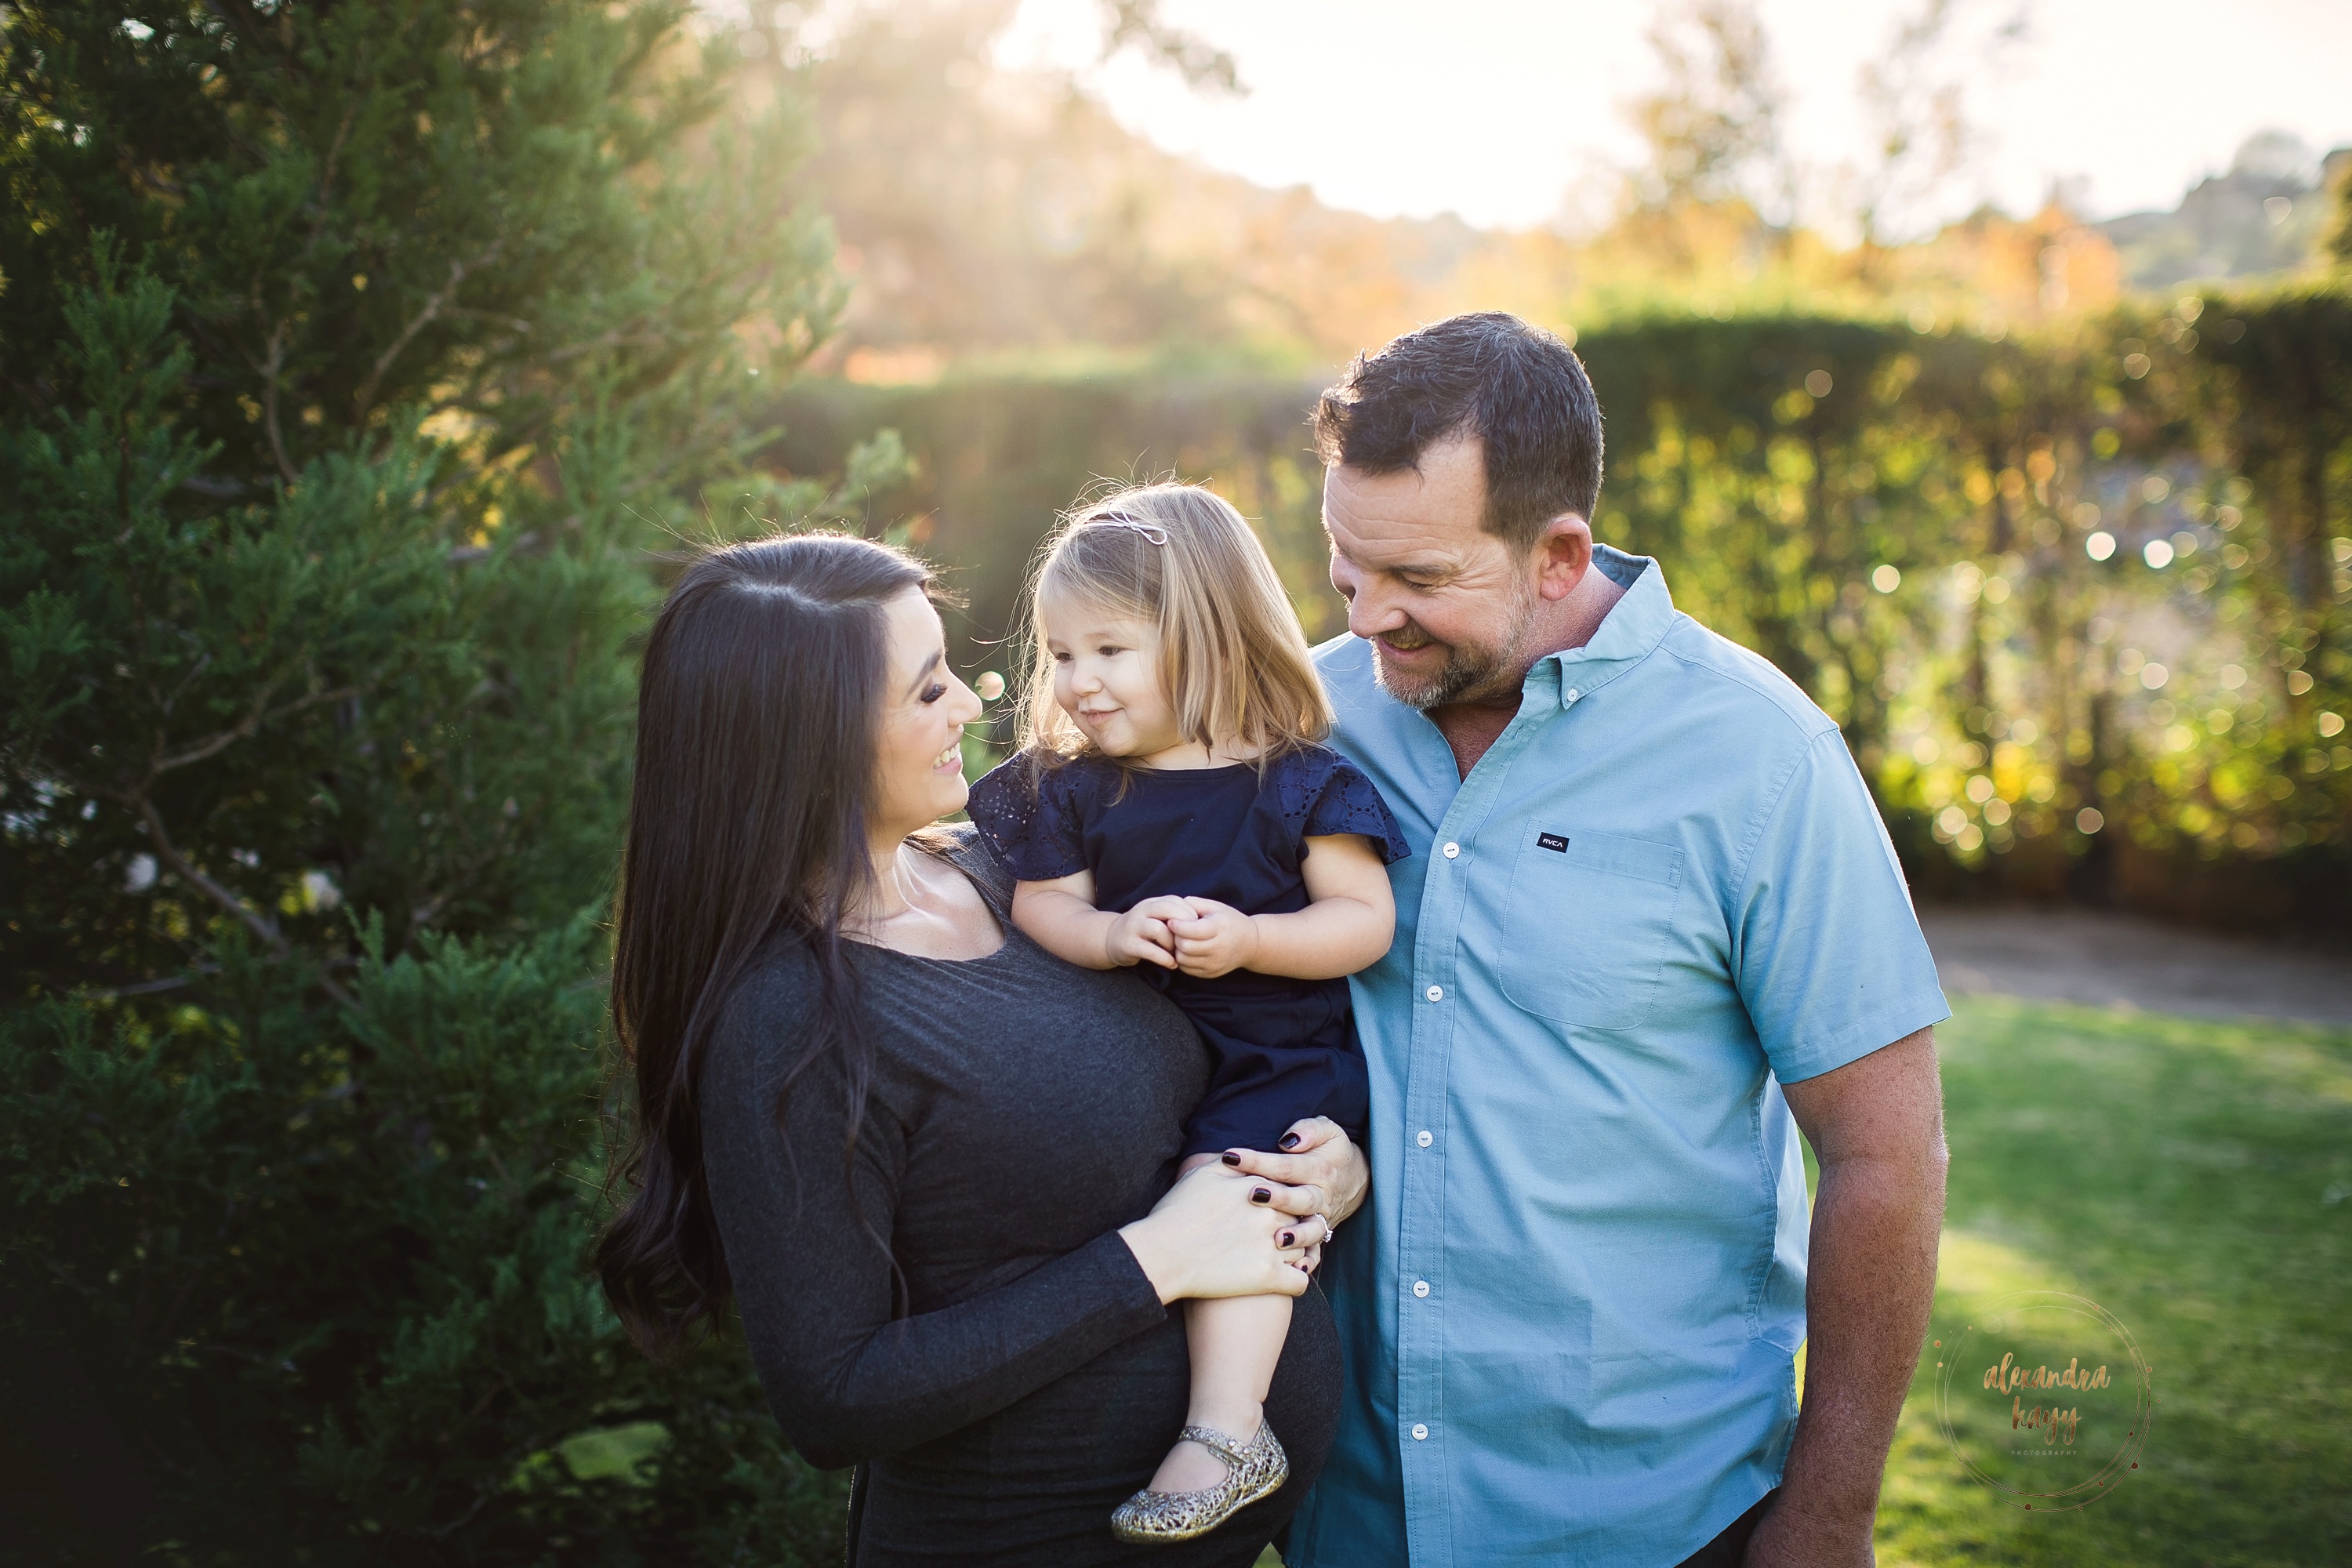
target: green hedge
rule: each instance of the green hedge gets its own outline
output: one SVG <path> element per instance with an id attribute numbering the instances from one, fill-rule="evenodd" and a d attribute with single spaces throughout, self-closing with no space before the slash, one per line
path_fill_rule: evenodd
<path id="1" fill-rule="evenodd" d="M 1774 660 L 1838 719 L 1875 785 L 1916 879 L 1930 893 L 2060 895 L 2237 921 L 2342 925 L 2351 919 L 2352 654 L 2346 609 L 2352 594 L 2352 310 L 2340 291 L 2311 289 L 2137 307 L 2035 340 L 2000 339 L 1894 323 L 1795 317 L 1659 319 L 1587 332 L 1580 342 L 1607 416 L 1610 458 L 1597 533 L 1663 561 L 1682 607 Z M 1312 636 L 1337 633 L 1344 616 L 1323 577 L 1318 478 L 1303 422 L 1317 385 L 1284 378 L 1133 376 L 950 381 L 919 388 L 803 383 L 778 405 L 788 432 L 769 458 L 791 469 L 828 467 L 849 441 L 891 426 L 903 434 L 920 477 L 884 500 L 970 594 L 966 653 L 985 663 L 1015 620 L 1024 570 L 1055 512 L 1092 483 L 1171 472 L 1213 483 L 1259 522 Z"/>

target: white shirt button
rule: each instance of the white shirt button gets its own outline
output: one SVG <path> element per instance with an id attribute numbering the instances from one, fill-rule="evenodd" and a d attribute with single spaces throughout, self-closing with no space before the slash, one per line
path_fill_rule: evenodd
<path id="1" fill-rule="evenodd" d="M 1416 1280 L 1412 1287 L 1412 1292 L 1416 1298 L 1426 1298 L 1430 1291 L 1430 1286 L 1426 1280 Z"/>
<path id="2" fill-rule="evenodd" d="M 1458 858 L 1460 851 L 1459 843 L 1448 842 L 1443 846 L 1442 852 L 1445 858 L 1450 859 Z"/>
<path id="3" fill-rule="evenodd" d="M 1410 1429 L 1412 1436 L 1416 1440 L 1426 1440 L 1430 1430 L 1425 1424 L 1416 1423 Z"/>
<path id="4" fill-rule="evenodd" d="M 1565 693 L 1565 700 L 1571 703 L 1579 700 L 1580 694 L 1578 689 L 1570 688 Z"/>
<path id="5" fill-rule="evenodd" d="M 1416 1142 L 1419 1146 L 1424 1148 L 1430 1147 L 1433 1142 L 1433 1137 L 1432 1132 L 1426 1130 L 1422 1130 L 1416 1133 Z"/>
<path id="6" fill-rule="evenodd" d="M 1428 1001 L 1433 1003 L 1441 1001 L 1444 995 L 1443 986 L 1433 984 L 1426 989 L 1425 995 Z"/>

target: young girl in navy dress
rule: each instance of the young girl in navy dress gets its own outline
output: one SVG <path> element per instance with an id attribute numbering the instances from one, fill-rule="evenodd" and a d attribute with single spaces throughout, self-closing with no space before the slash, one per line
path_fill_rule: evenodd
<path id="1" fill-rule="evenodd" d="M 1321 742 L 1332 721 L 1297 622 L 1268 559 L 1239 513 L 1206 489 L 1170 483 L 1113 494 L 1072 515 L 1052 541 L 1034 584 L 1035 672 L 1027 698 L 1024 751 L 973 786 L 968 809 L 982 836 L 1018 879 L 1012 919 L 1031 938 L 1072 963 L 1100 969 L 1134 965 L 1189 1014 L 1213 1057 L 1210 1089 L 1186 1129 L 1185 1171 L 1237 1148 L 1273 1149 L 1298 1120 L 1325 1115 L 1362 1141 L 1369 1091 L 1344 978 L 1386 952 L 1395 920 L 1385 866 L 1409 851 L 1370 781 Z M 1284 1484 L 1288 1463 L 1261 1409 L 1289 1324 L 1289 1299 L 1268 1295 L 1187 1303 L 1192 1385 L 1186 1427 L 1151 1482 L 1113 1514 L 1113 1529 L 1129 1541 L 1191 1540 Z"/>

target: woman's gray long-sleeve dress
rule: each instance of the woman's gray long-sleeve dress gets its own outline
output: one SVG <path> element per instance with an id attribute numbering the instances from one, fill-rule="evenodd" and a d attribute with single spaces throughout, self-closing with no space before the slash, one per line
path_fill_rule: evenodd
<path id="1" fill-rule="evenodd" d="M 845 1161 L 845 1079 L 832 1051 L 795 1080 L 779 1112 L 779 1083 L 803 1049 L 819 990 L 806 955 L 781 950 L 742 987 L 713 1039 L 699 1091 L 710 1192 L 752 1357 L 783 1434 L 814 1464 L 861 1466 L 850 1521 L 854 1568 L 923 1563 L 1248 1565 L 1318 1472 L 1336 1425 L 1341 1372 L 1329 1310 L 1317 1290 L 1301 1300 L 1266 1409 L 1294 1466 L 1290 1483 L 1202 1542 L 1148 1548 L 1120 1544 L 1108 1528 L 1111 1509 L 1147 1481 L 1182 1424 L 1190 1379 L 1181 1311 L 1163 1306 L 1116 1229 L 1147 1213 L 1173 1180 L 1182 1125 L 1207 1081 L 1205 1051 L 1179 1010 L 1127 973 L 1077 970 L 1010 928 L 1003 874 L 969 841 L 954 854 L 1007 929 L 998 952 L 969 963 L 929 959 L 862 945 L 853 955 L 877 1058 L 854 1151 Z"/>

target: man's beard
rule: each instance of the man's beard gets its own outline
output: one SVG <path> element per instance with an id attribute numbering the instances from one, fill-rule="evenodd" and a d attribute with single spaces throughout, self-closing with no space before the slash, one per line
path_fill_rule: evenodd
<path id="1" fill-rule="evenodd" d="M 1444 645 L 1448 654 L 1443 666 L 1430 676 L 1407 675 L 1396 670 L 1376 651 L 1374 679 L 1384 693 L 1407 705 L 1424 711 L 1467 700 L 1489 700 L 1515 694 L 1526 674 L 1517 657 L 1538 609 L 1538 596 L 1530 590 L 1515 605 L 1511 624 L 1502 646 L 1461 642 Z M 1438 641 L 1410 618 L 1404 627 L 1373 639 L 1408 649 L 1430 646 Z"/>

